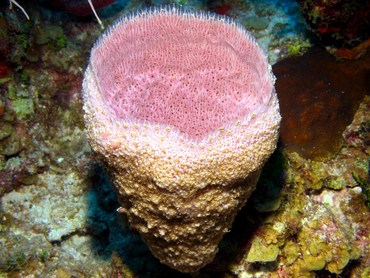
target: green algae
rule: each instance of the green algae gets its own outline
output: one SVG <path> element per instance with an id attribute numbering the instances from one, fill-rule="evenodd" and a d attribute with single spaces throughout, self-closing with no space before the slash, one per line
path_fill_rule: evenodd
<path id="1" fill-rule="evenodd" d="M 325 187 L 328 188 L 336 190 L 339 190 L 345 187 L 346 185 L 345 181 L 342 179 L 331 179 L 325 183 Z"/>
<path id="2" fill-rule="evenodd" d="M 15 84 L 10 83 L 8 86 L 8 90 L 7 94 L 9 99 L 11 100 L 15 100 L 16 98 L 16 89 L 14 85 Z"/>
<path id="3" fill-rule="evenodd" d="M 246 258 L 247 263 L 248 262 L 270 262 L 275 261 L 279 253 L 279 247 L 275 244 L 268 244 L 261 239 L 261 238 L 257 237 L 254 241 L 253 239 L 252 245 L 250 249 Z"/>
<path id="4" fill-rule="evenodd" d="M 10 77 L 6 77 L 4 78 L 0 78 L 0 85 L 2 85 L 12 80 L 11 79 Z"/>
<path id="5" fill-rule="evenodd" d="M 23 119 L 27 117 L 29 115 L 34 113 L 34 104 L 32 99 L 30 98 L 19 98 L 12 101 L 12 107 L 16 114 L 19 119 Z"/>
<path id="6" fill-rule="evenodd" d="M 290 56 L 300 56 L 304 54 L 311 46 L 310 40 L 306 39 L 303 40 L 295 39 L 287 42 L 286 45 L 289 57 Z"/>

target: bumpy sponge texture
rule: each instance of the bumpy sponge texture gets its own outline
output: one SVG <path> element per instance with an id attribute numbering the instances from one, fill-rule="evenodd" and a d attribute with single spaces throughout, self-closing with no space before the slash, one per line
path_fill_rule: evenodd
<path id="1" fill-rule="evenodd" d="M 92 50 L 90 62 L 85 74 L 83 85 L 84 108 L 87 133 L 92 147 L 106 166 L 118 191 L 121 206 L 126 212 L 132 226 L 138 230 L 154 255 L 167 265 L 184 272 L 196 271 L 211 261 L 216 254 L 218 243 L 230 227 L 237 212 L 245 203 L 254 189 L 262 166 L 276 146 L 280 121 L 278 102 L 274 88 L 274 79 L 264 54 L 250 34 L 241 26 L 226 18 L 204 13 L 186 12 L 173 7 L 145 11 L 120 19 L 98 40 Z"/>

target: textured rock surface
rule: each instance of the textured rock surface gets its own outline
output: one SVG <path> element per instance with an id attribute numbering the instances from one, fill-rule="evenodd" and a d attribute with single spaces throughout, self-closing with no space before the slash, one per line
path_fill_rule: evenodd
<path id="1" fill-rule="evenodd" d="M 243 206 L 254 189 L 262 166 L 276 146 L 280 121 L 278 103 L 274 89 L 274 79 L 264 54 L 249 33 L 240 26 L 227 19 L 201 13 L 186 13 L 173 8 L 143 12 L 120 20 L 103 35 L 93 48 L 89 65 L 86 71 L 83 85 L 85 118 L 88 136 L 93 149 L 104 163 L 118 192 L 122 210 L 127 213 L 130 223 L 138 231 L 153 253 L 164 263 L 182 272 L 194 272 L 213 260 L 217 250 L 218 243 L 230 227 L 237 212 Z"/>
<path id="2" fill-rule="evenodd" d="M 298 153 L 306 158 L 313 159 L 320 157 L 324 158 L 337 153 L 342 143 L 342 133 L 345 128 L 352 121 L 354 114 L 365 95 L 369 93 L 370 55 L 366 55 L 361 59 L 339 62 L 325 50 L 318 47 L 313 47 L 302 56 L 285 59 L 273 65 L 273 71 L 277 78 L 276 88 L 280 103 L 281 112 L 283 119 L 280 130 L 280 143 L 289 151 Z"/>

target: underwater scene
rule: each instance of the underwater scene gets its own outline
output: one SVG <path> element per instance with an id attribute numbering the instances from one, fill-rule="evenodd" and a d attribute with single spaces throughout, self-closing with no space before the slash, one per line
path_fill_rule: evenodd
<path id="1" fill-rule="evenodd" d="M 370 1 L 364 0 L 115 0 L 1 0 L 0 5 L 0 277 L 73 277 L 152 278 L 342 277 L 369 278 L 370 272 Z"/>

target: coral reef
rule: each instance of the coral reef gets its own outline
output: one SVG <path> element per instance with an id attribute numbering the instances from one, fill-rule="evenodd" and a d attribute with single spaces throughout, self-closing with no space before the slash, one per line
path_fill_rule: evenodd
<path id="1" fill-rule="evenodd" d="M 254 24 L 253 19 L 263 18 L 270 22 L 265 29 L 254 28 L 250 30 L 267 53 L 271 65 L 294 54 L 302 55 L 294 58 L 294 64 L 318 61 L 323 69 L 334 61 L 336 66 L 330 68 L 342 81 L 342 85 L 350 84 L 355 90 L 345 87 L 343 102 L 349 102 L 353 93 L 361 104 L 345 111 L 348 119 L 341 129 L 342 142 L 328 154 L 327 145 L 315 144 L 315 154 L 308 160 L 303 153 L 282 144 L 272 155 L 263 169 L 256 189 L 245 206 L 238 213 L 232 227 L 219 244 L 219 251 L 213 261 L 194 275 L 184 274 L 163 265 L 151 253 L 136 231 L 129 228 L 127 216 L 115 210 L 120 206 L 116 198 L 116 193 L 98 162 L 93 157 L 85 136 L 81 95 L 81 83 L 92 44 L 102 32 L 93 16 L 81 18 L 40 7 L 37 1 L 16 1 L 25 8 L 30 20 L 15 6 L 10 11 L 8 1 L 0 1 L 0 277 L 103 277 L 178 278 L 201 277 L 369 277 L 370 270 L 369 191 L 369 140 L 370 104 L 368 95 L 364 98 L 355 93 L 363 90 L 357 84 L 369 87 L 365 81 L 370 80 L 362 64 L 368 64 L 366 55 L 354 61 L 338 63 L 314 49 L 305 56 L 306 48 L 316 42 L 307 31 L 295 0 L 280 1 L 258 0 L 216 2 L 230 5 L 226 13 L 241 24 Z M 150 2 L 157 5 L 164 4 L 165 0 L 135 1 L 119 1 L 98 12 L 107 24 L 123 13 L 143 8 Z M 203 11 L 212 7 L 199 0 L 175 0 L 184 7 Z M 291 71 L 286 71 L 286 79 L 276 71 L 278 86 L 289 89 Z M 32 101 L 34 107 L 11 105 L 18 99 Z M 296 75 L 297 84 L 306 84 L 307 75 Z M 311 125 L 307 132 L 317 134 L 315 125 Z M 358 53 L 362 53 L 366 45 L 358 44 Z M 329 111 L 334 107 L 323 101 L 325 109 Z M 258 257 L 254 255 L 257 248 L 264 248 Z M 14 107 L 23 107 L 27 110 L 15 112 Z M 321 238 L 328 239 L 330 246 L 321 242 Z M 317 227 L 317 219 L 322 219 L 321 226 Z M 297 86 L 296 92 L 301 91 L 304 86 Z M 279 97 L 282 105 L 288 100 Z M 321 158 L 316 153 L 326 153 Z M 326 130 L 320 134 L 326 138 Z M 282 117 L 283 126 L 287 118 Z"/>
<path id="2" fill-rule="evenodd" d="M 84 80 L 84 105 L 87 130 L 92 147 L 105 165 L 119 194 L 121 210 L 127 214 L 131 225 L 137 229 L 155 256 L 164 263 L 182 272 L 194 272 L 211 262 L 217 251 L 217 246 L 223 235 L 230 227 L 237 212 L 244 204 L 254 189 L 262 166 L 276 146 L 280 118 L 278 104 L 273 86 L 274 80 L 264 54 L 249 33 L 233 22 L 206 14 L 190 13 L 170 7 L 144 12 L 139 16 L 125 17 L 119 20 L 94 46 Z M 114 53 L 120 53 L 120 59 Z"/>
<path id="3" fill-rule="evenodd" d="M 359 48 L 353 49 L 353 48 L 370 39 L 370 3 L 365 0 L 353 0 L 349 1 L 341 0 L 330 1 L 314 0 L 316 1 L 297 0 L 301 7 L 302 13 L 307 23 L 319 38 L 324 45 L 338 48 L 333 52 L 340 57 L 348 59 L 355 58 L 365 53 L 369 43 L 364 44 Z"/>
<path id="4" fill-rule="evenodd" d="M 369 230 L 366 218 L 369 212 L 366 206 L 366 200 L 352 173 L 365 179 L 367 177 L 369 149 L 356 149 L 350 144 L 346 144 L 335 158 L 324 161 L 305 160 L 296 153 L 285 154 L 284 179 L 280 197 L 281 201 L 280 208 L 275 210 L 262 220 L 251 220 L 255 223 L 259 223 L 259 228 L 253 235 L 241 259 L 233 261 L 232 271 L 239 277 L 254 277 L 269 271 L 273 277 L 317 277 L 317 275 L 342 275 L 348 277 L 366 277 L 366 267 L 369 262 Z M 361 136 L 367 133 L 358 126 L 369 122 L 368 107 L 370 98 L 366 97 L 357 112 L 354 121 L 347 129 L 355 133 L 360 132 Z M 255 214 L 248 217 L 256 218 Z"/>

